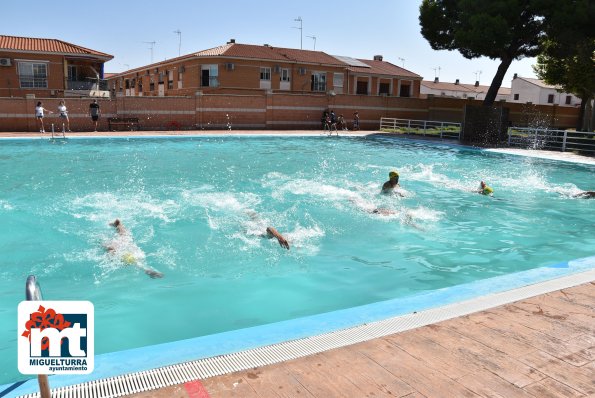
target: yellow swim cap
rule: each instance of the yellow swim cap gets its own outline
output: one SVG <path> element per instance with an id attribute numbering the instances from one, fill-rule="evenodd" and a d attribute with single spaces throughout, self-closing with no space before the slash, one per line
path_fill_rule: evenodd
<path id="1" fill-rule="evenodd" d="M 393 170 L 394 171 L 389 172 L 389 178 L 399 177 L 399 173 L 398 172 Z"/>
<path id="2" fill-rule="evenodd" d="M 137 260 L 136 259 L 131 253 L 125 253 L 122 257 L 122 261 L 127 265 L 131 265 L 136 263 Z"/>

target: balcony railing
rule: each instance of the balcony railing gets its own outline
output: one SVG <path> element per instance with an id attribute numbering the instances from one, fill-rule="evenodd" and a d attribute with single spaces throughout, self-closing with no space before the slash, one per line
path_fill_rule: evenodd
<path id="1" fill-rule="evenodd" d="M 94 90 L 104 90 L 102 91 L 108 90 L 108 85 L 106 80 L 99 80 L 99 86 L 96 79 L 88 80 L 67 80 L 67 90 L 83 90 L 87 91 Z"/>

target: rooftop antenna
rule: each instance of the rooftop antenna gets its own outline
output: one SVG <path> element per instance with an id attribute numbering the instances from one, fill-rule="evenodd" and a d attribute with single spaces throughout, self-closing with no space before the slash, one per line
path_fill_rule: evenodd
<path id="1" fill-rule="evenodd" d="M 434 70 L 435 74 L 435 78 L 438 77 L 439 79 L 440 75 L 441 68 L 440 66 L 436 68 L 431 68 Z"/>
<path id="2" fill-rule="evenodd" d="M 400 57 L 398 57 L 398 61 L 399 59 L 402 63 L 402 67 L 404 68 L 405 60 L 404 58 Z"/>
<path id="3" fill-rule="evenodd" d="M 156 43 L 155 41 L 151 41 L 149 42 L 144 42 L 142 43 L 150 44 L 150 48 L 149 46 L 151 57 L 151 63 L 153 63 L 153 54 L 154 46 Z"/>
<path id="4" fill-rule="evenodd" d="M 174 33 L 178 35 L 179 42 L 178 49 L 178 56 L 182 55 L 181 54 L 181 34 L 182 32 L 178 29 L 173 32 Z"/>
<path id="5" fill-rule="evenodd" d="M 300 30 L 300 49 L 303 49 L 302 42 L 302 23 L 303 21 L 300 15 L 297 19 L 295 19 L 293 20 L 300 23 L 300 27 L 292 27 Z"/>
<path id="6" fill-rule="evenodd" d="M 131 69 L 130 68 L 130 65 L 125 63 L 123 64 L 122 64 L 126 69 L 127 70 Z"/>
<path id="7" fill-rule="evenodd" d="M 482 72 L 483 71 L 479 70 L 475 72 L 476 80 L 479 84 L 481 74 Z"/>
<path id="8" fill-rule="evenodd" d="M 307 36 L 305 37 L 312 38 L 314 42 L 314 52 L 316 49 L 316 38 L 317 40 L 316 36 Z"/>

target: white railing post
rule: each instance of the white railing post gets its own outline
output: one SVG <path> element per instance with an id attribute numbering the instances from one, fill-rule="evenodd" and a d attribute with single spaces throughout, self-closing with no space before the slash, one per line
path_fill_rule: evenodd
<path id="1" fill-rule="evenodd" d="M 567 136 L 567 132 L 565 129 L 563 137 L 562 151 L 564 152 L 566 147 Z"/>
<path id="2" fill-rule="evenodd" d="M 444 124 L 445 123 L 441 122 L 440 129 L 440 138 L 443 139 L 443 128 Z"/>
<path id="3" fill-rule="evenodd" d="M 426 135 L 426 131 L 427 121 L 424 120 L 423 127 L 424 135 L 423 133 L 424 137 Z"/>
<path id="4" fill-rule="evenodd" d="M 511 144 L 511 136 L 512 130 L 510 126 L 508 129 L 508 146 L 512 145 Z"/>

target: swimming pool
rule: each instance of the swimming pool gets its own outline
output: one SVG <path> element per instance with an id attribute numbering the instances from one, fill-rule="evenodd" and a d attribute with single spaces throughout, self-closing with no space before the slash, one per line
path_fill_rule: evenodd
<path id="1" fill-rule="evenodd" d="M 50 143 L 44 140 L 6 140 L 0 147 L 0 179 L 3 188 L 0 198 L 0 247 L 4 255 L 0 263 L 0 324 L 5 325 L 0 332 L 0 384 L 22 379 L 16 369 L 16 305 L 22 299 L 26 275 L 37 274 L 47 299 L 85 299 L 95 303 L 96 353 L 112 352 L 258 325 L 397 298 L 593 255 L 594 201 L 574 199 L 571 195 L 594 186 L 595 167 L 489 153 L 465 148 L 371 137 L 350 138 L 302 137 L 243 137 L 80 139 Z M 119 216 L 134 238 L 131 248 L 143 264 L 166 274 L 163 279 L 150 279 L 137 268 L 126 266 L 102 247 L 116 235 L 108 223 Z M 400 171 L 403 197 L 377 195 L 392 168 Z M 267 225 L 273 225 L 288 238 L 292 249 L 285 251 L 274 241 L 261 237 Z M 496 191 L 493 198 L 474 193 L 480 179 L 486 180 Z M 370 212 L 376 208 L 390 209 L 393 214 L 381 215 Z"/>

